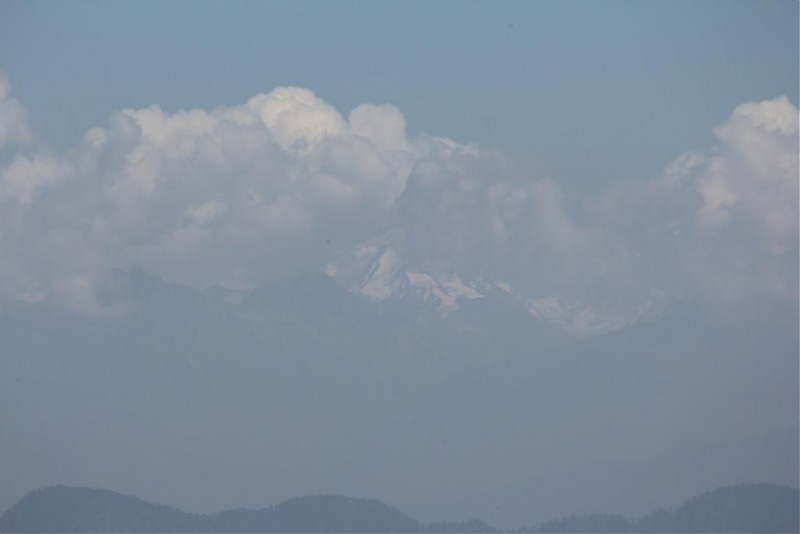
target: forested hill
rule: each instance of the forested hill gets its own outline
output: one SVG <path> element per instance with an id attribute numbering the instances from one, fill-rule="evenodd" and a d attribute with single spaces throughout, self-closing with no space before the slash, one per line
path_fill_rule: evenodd
<path id="1" fill-rule="evenodd" d="M 744 532 L 777 533 L 800 532 L 800 493 L 797 488 L 790 488 L 769 484 L 754 484 L 717 489 L 693 498 L 675 510 L 660 510 L 646 516 L 633 524 L 633 530 L 640 532 L 730 532 Z"/>
<path id="2" fill-rule="evenodd" d="M 0 517 L 0 532 L 84 532 L 88 533 L 213 532 L 243 533 L 298 532 L 356 533 L 495 532 L 491 527 L 478 520 L 450 523 L 423 524 L 395 509 L 378 501 L 332 495 L 300 497 L 260 510 L 235 509 L 207 515 L 194 514 L 106 490 L 55 486 L 31 492 Z M 767 484 L 750 484 L 717 489 L 693 498 L 675 510 L 661 509 L 633 522 L 617 515 L 603 514 L 576 515 L 543 523 L 518 532 L 674 532 L 798 532 L 800 528 L 799 489 Z"/>
<path id="3" fill-rule="evenodd" d="M 357 499 L 333 495 L 300 497 L 260 510 L 234 509 L 208 515 L 190 514 L 171 507 L 153 504 L 139 499 L 106 490 L 55 486 L 32 492 L 5 513 L 0 520 L 0 532 L 109 532 L 163 533 L 182 532 L 218 532 L 241 533 L 270 532 L 346 532 L 350 533 L 423 532 L 424 528 L 420 523 L 395 509 L 376 500 Z"/>
<path id="4" fill-rule="evenodd" d="M 696 533 L 717 532 L 740 533 L 787 533 L 800 531 L 800 493 L 798 489 L 769 484 L 749 484 L 720 488 L 694 497 L 676 509 L 660 509 L 634 521 L 629 521 L 619 515 L 601 514 L 575 515 L 543 523 L 524 532 L 576 533 L 587 532 L 603 533 L 620 532 L 643 533 Z"/>

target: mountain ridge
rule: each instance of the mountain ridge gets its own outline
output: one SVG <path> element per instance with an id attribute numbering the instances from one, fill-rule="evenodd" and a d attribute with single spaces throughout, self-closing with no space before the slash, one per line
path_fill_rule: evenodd
<path id="1" fill-rule="evenodd" d="M 322 270 L 348 292 L 375 303 L 389 304 L 399 300 L 413 300 L 421 310 L 446 316 L 462 308 L 466 302 L 480 300 L 502 302 L 524 313 L 532 322 L 545 323 L 577 338 L 592 336 L 617 330 L 644 320 L 658 318 L 669 303 L 677 298 L 662 291 L 653 291 L 650 295 L 629 301 L 593 302 L 558 294 L 532 295 L 519 292 L 505 280 L 488 277 L 480 274 L 468 276 L 444 265 L 419 265 L 406 256 L 403 236 L 391 235 L 367 241 L 356 246 L 348 253 L 325 265 Z"/>
<path id="2" fill-rule="evenodd" d="M 0 529 L 7 532 L 165 532 L 209 532 L 249 533 L 262 532 L 306 533 L 448 533 L 493 533 L 499 531 L 477 519 L 455 522 L 422 523 L 378 500 L 356 498 L 333 494 L 299 497 L 257 510 L 238 508 L 207 514 L 194 514 L 108 490 L 57 485 L 30 492 L 0 517 Z M 629 521 L 620 515 L 598 513 L 568 516 L 511 532 L 521 533 L 538 532 L 796 532 L 798 528 L 798 489 L 770 484 L 745 484 L 719 488 L 695 496 L 676 509 L 659 509 L 639 519 Z"/>

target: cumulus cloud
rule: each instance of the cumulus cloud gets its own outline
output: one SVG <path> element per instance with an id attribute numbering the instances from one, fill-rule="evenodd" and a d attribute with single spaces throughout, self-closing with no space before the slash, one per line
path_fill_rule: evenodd
<path id="1" fill-rule="evenodd" d="M 330 257 L 333 247 L 349 247 L 389 227 L 396 201 L 416 160 L 437 142 L 431 138 L 407 139 L 403 115 L 393 106 L 362 105 L 353 110 L 348 119 L 304 88 L 282 87 L 235 107 L 166 113 L 157 106 L 113 113 L 106 127 L 90 129 L 80 144 L 62 155 L 19 156 L 0 173 L 0 247 L 3 257 L 0 283 L 6 295 L 38 294 L 63 298 L 78 308 L 95 311 L 103 306 L 91 298 L 110 269 L 138 265 L 172 279 L 201 286 L 218 282 L 250 286 L 287 272 L 318 265 Z"/>
<path id="2" fill-rule="evenodd" d="M 641 313 L 643 303 L 663 300 L 664 296 L 699 297 L 715 307 L 737 299 L 778 298 L 792 302 L 798 295 L 798 110 L 786 97 L 740 105 L 715 132 L 718 142 L 707 150 L 683 154 L 673 161 L 655 178 L 619 184 L 581 206 L 572 206 L 555 180 L 527 176 L 495 153 L 456 151 L 447 158 L 433 157 L 419 161 L 398 204 L 408 238 L 410 253 L 421 268 L 436 271 L 443 264 L 469 275 L 490 275 L 506 280 L 533 300 L 556 297 L 589 303 L 610 313 Z"/>
<path id="3" fill-rule="evenodd" d="M 297 270 L 315 268 L 364 241 L 386 233 L 403 234 L 409 261 L 420 271 L 459 273 L 505 280 L 532 299 L 556 294 L 643 295 L 655 290 L 690 291 L 698 285 L 712 297 L 786 296 L 797 289 L 797 109 L 786 98 L 741 105 L 717 131 L 718 145 L 707 151 L 681 155 L 658 178 L 618 185 L 585 206 L 573 206 L 553 179 L 530 176 L 496 151 L 427 135 L 408 138 L 402 113 L 393 106 L 365 104 L 354 108 L 346 118 L 306 88 L 281 87 L 236 106 L 166 113 L 157 106 L 113 112 L 106 126 L 90 129 L 76 146 L 62 154 L 42 153 L 14 158 L 0 173 L 0 291 L 6 297 L 59 302 L 87 312 L 104 312 L 115 307 L 101 298 L 99 288 L 112 270 L 136 265 L 170 279 L 203 287 L 216 283 L 239 287 L 259 284 Z M 0 140 L 25 138 L 27 125 L 9 120 L 8 82 L 0 77 Z"/>
<path id="4" fill-rule="evenodd" d="M 578 224 L 567 210 L 563 193 L 556 182 L 547 178 L 534 178 L 516 168 L 499 154 L 475 150 L 455 149 L 445 157 L 438 155 L 418 163 L 398 204 L 408 242 L 409 254 L 418 268 L 433 271 L 453 269 L 469 277 L 491 277 L 509 281 L 516 288 L 532 295 L 591 285 L 607 275 L 609 270 L 618 271 L 625 268 L 627 259 L 613 237 Z"/>
<path id="5" fill-rule="evenodd" d="M 607 232 L 619 236 L 630 250 L 642 258 L 651 274 L 661 279 L 683 284 L 685 290 L 700 291 L 714 298 L 731 299 L 761 297 L 798 298 L 798 110 L 785 96 L 771 100 L 744 104 L 736 108 L 726 122 L 714 130 L 719 143 L 709 151 L 684 154 L 669 164 L 661 176 L 647 181 L 622 184 L 603 194 L 591 207 L 592 223 Z"/>
<path id="6" fill-rule="evenodd" d="M 9 166 L 0 172 L 0 202 L 4 201 L 25 204 L 31 204 L 40 189 L 56 184 L 67 176 L 70 171 L 70 163 L 46 156 L 31 159 L 27 157 L 19 156 Z"/>
<path id="7" fill-rule="evenodd" d="M 0 70 L 0 148 L 11 142 L 26 142 L 30 137 L 30 132 L 28 124 L 27 110 L 18 100 L 11 98 L 12 87 L 6 74 Z"/>

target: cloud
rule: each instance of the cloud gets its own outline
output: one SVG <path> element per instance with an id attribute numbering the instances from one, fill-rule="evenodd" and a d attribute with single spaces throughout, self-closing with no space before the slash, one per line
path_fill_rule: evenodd
<path id="1" fill-rule="evenodd" d="M 771 297 L 796 300 L 798 288 L 798 110 L 785 96 L 771 100 L 744 104 L 736 108 L 726 122 L 714 129 L 719 143 L 709 151 L 687 153 L 675 159 L 658 178 L 618 185 L 594 201 L 590 211 L 592 224 L 620 237 L 631 251 L 643 258 L 649 270 L 660 279 L 683 284 L 685 291 L 698 291 L 716 299 Z"/>
<path id="2" fill-rule="evenodd" d="M 13 202 L 21 204 L 31 204 L 39 190 L 58 183 L 70 174 L 70 163 L 56 158 L 45 156 L 31 159 L 23 156 L 18 156 L 9 166 L 0 172 L 0 201 Z"/>
<path id="3" fill-rule="evenodd" d="M 709 306 L 723 307 L 736 300 L 777 298 L 791 303 L 798 295 L 798 110 L 785 96 L 771 100 L 740 105 L 715 132 L 718 144 L 706 150 L 683 154 L 670 163 L 658 177 L 619 184 L 581 206 L 572 205 L 555 180 L 528 176 L 499 155 L 483 150 L 454 150 L 445 157 L 434 155 L 417 163 L 398 205 L 413 260 L 422 270 L 455 269 L 470 276 L 491 276 L 506 280 L 531 299 L 563 297 L 618 315 L 639 313 L 644 303 L 663 300 L 664 295 L 702 299 Z"/>
<path id="4" fill-rule="evenodd" d="M 28 123 L 27 110 L 18 100 L 11 98 L 12 87 L 6 74 L 0 70 L 0 148 L 11 142 L 27 142 L 30 138 L 30 132 Z"/>
<path id="5" fill-rule="evenodd" d="M 254 285 L 288 272 L 319 265 L 331 256 L 333 247 L 349 247 L 389 227 L 396 201 L 416 160 L 437 142 L 430 138 L 407 139 L 402 114 L 392 106 L 363 105 L 353 109 L 348 120 L 305 88 L 282 87 L 252 98 L 244 105 L 207 110 L 197 109 L 168 114 L 156 106 L 114 112 L 106 127 L 89 129 L 81 143 L 60 156 L 47 153 L 18 157 L 0 172 L 0 249 L 4 257 L 0 285 L 6 295 L 40 294 L 65 299 L 77 308 L 96 312 L 103 304 L 91 298 L 110 270 L 138 265 L 175 280 L 202 286 L 220 282 L 236 285 Z"/>
<path id="6" fill-rule="evenodd" d="M 584 205 L 575 205 L 552 179 L 532 176 L 496 151 L 425 134 L 409 139 L 401 111 L 390 105 L 360 104 L 345 117 L 305 88 L 281 87 L 235 106 L 166 113 L 157 106 L 113 112 L 106 126 L 90 129 L 76 146 L 60 155 L 43 151 L 14 158 L 0 173 L 0 294 L 32 301 L 45 299 L 95 314 L 115 309 L 114 303 L 104 302 L 100 289 L 111 271 L 136 265 L 170 279 L 203 287 L 216 283 L 240 287 L 258 284 L 304 269 L 317 268 L 361 242 L 386 233 L 403 234 L 409 260 L 417 270 L 501 278 L 533 300 L 557 294 L 572 298 L 627 299 L 636 303 L 654 291 L 693 292 L 699 287 L 708 299 L 797 296 L 797 109 L 785 98 L 741 105 L 716 131 L 718 146 L 678 157 L 656 178 L 617 185 Z M 26 124 L 3 121 L 4 138 L 24 139 Z M 0 91 L 0 114 L 16 106 L 3 76 Z"/>
<path id="7" fill-rule="evenodd" d="M 432 271 L 454 269 L 469 277 L 491 277 L 510 281 L 514 287 L 532 295 L 586 286 L 599 281 L 608 271 L 624 269 L 626 252 L 618 247 L 613 237 L 578 224 L 567 210 L 563 193 L 556 182 L 548 178 L 532 178 L 497 153 L 478 150 L 473 147 L 447 150 L 417 164 L 398 203 L 412 261 L 418 269 Z"/>

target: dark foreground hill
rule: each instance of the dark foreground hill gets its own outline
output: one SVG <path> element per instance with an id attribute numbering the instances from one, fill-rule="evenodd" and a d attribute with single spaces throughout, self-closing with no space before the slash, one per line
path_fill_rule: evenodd
<path id="1" fill-rule="evenodd" d="M 753 484 L 740 486 L 721 488 L 698 496 L 690 500 L 675 510 L 659 510 L 641 519 L 633 524 L 633 530 L 639 532 L 672 533 L 706 532 L 737 532 L 784 533 L 800 531 L 800 493 L 797 488 L 789 488 L 768 484 Z"/>
<path id="2" fill-rule="evenodd" d="M 0 532 L 135 532 L 139 533 L 206 532 L 252 533 L 259 532 L 420 532 L 424 529 L 418 522 L 388 505 L 375 500 L 356 499 L 332 495 L 295 498 L 277 505 L 259 510 L 235 509 L 207 515 L 187 513 L 174 508 L 154 504 L 132 497 L 105 490 L 56 486 L 35 491 L 29 494 L 0 518 Z"/>
<path id="3" fill-rule="evenodd" d="M 694 497 L 676 509 L 660 509 L 635 521 L 629 521 L 619 515 L 601 514 L 575 515 L 543 523 L 527 532 L 574 533 L 588 532 L 601 533 L 621 532 L 642 533 L 698 533 L 717 532 L 740 533 L 787 533 L 800 531 L 800 493 L 798 489 L 769 484 L 749 484 L 720 488 Z"/>
<path id="4" fill-rule="evenodd" d="M 212 514 L 194 514 L 106 490 L 55 486 L 31 492 L 0 518 L 0 532 L 103 532 L 170 533 L 174 532 L 283 533 L 353 533 L 496 532 L 482 521 L 472 520 L 456 523 L 437 523 L 426 525 L 377 500 L 358 499 L 334 495 L 301 497 L 259 510 L 235 509 Z M 636 521 L 629 521 L 618 515 L 600 514 L 572 516 L 544 523 L 524 532 L 796 532 L 800 529 L 798 489 L 766 484 L 752 484 L 718 489 L 693 498 L 676 510 L 659 510 Z"/>

